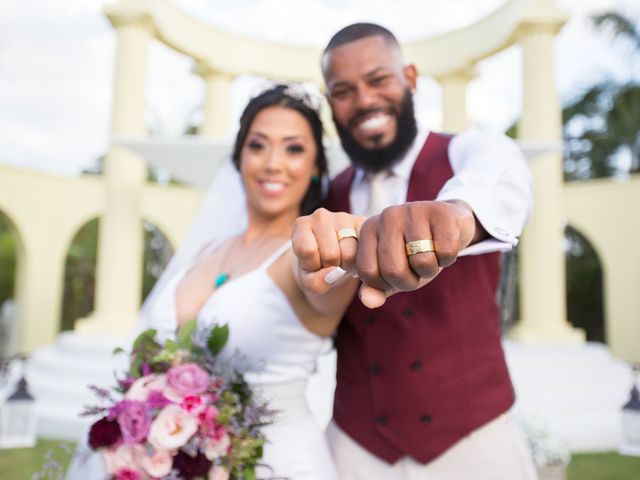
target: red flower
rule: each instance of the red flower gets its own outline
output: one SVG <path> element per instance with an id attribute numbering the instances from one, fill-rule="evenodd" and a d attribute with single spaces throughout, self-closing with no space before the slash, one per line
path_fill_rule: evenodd
<path id="1" fill-rule="evenodd" d="M 88 442 L 90 447 L 93 449 L 97 449 L 103 447 L 108 447 L 113 445 L 121 439 L 121 431 L 118 422 L 114 420 L 109 420 L 106 416 L 93 424 L 90 429 Z"/>
<path id="2" fill-rule="evenodd" d="M 212 466 L 212 461 L 208 460 L 204 454 L 200 453 L 193 457 L 182 451 L 179 451 L 174 458 L 173 464 L 173 468 L 179 471 L 181 477 L 185 480 L 191 480 L 198 477 L 202 477 L 207 475 Z"/>
<path id="3" fill-rule="evenodd" d="M 202 413 L 207 407 L 204 403 L 201 397 L 197 395 L 191 396 L 186 396 L 182 401 L 180 406 L 185 410 L 193 415 L 198 415 Z"/>
<path id="4" fill-rule="evenodd" d="M 118 480 L 142 480 L 142 474 L 135 470 L 126 468 L 121 470 L 120 469 L 117 473 L 116 478 Z"/>

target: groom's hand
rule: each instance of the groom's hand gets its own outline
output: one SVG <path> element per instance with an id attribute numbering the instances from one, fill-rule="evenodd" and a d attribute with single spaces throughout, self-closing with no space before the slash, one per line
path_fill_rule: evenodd
<path id="1" fill-rule="evenodd" d="M 371 217 L 362 225 L 356 259 L 356 271 L 363 284 L 359 292 L 361 300 L 367 307 L 374 308 L 381 306 L 389 296 L 401 291 L 410 291 L 421 287 L 433 280 L 442 269 L 454 263 L 458 254 L 463 249 L 487 235 L 483 228 L 477 223 L 470 206 L 463 201 L 419 201 L 386 208 L 381 214 Z M 410 254 L 406 251 L 406 244 L 422 240 L 433 241 L 416 245 L 430 251 L 432 246 L 434 251 Z"/>
<path id="2" fill-rule="evenodd" d="M 299 217 L 294 223 L 292 233 L 292 249 L 298 260 L 298 277 L 302 288 L 310 293 L 321 294 L 327 292 L 343 274 L 355 272 L 355 265 L 358 242 L 357 238 L 365 217 L 353 215 L 342 212 L 333 212 L 320 208 L 310 215 Z M 339 266 L 342 270 L 335 268 Z"/>

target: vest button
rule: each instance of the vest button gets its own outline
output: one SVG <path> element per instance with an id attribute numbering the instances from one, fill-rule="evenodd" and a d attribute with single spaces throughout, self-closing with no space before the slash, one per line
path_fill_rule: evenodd
<path id="1" fill-rule="evenodd" d="M 375 423 L 380 426 L 383 426 L 387 424 L 388 420 L 389 419 L 385 416 L 380 416 L 376 418 Z"/>
<path id="2" fill-rule="evenodd" d="M 381 368 L 379 365 L 375 364 L 369 367 L 369 372 L 372 376 L 376 376 L 377 375 L 381 372 Z"/>
<path id="3" fill-rule="evenodd" d="M 365 320 L 366 324 L 371 325 L 375 322 L 375 316 L 372 314 L 368 314 Z"/>
<path id="4" fill-rule="evenodd" d="M 415 360 L 415 361 L 411 363 L 410 367 L 412 371 L 417 371 L 422 369 L 423 365 L 423 363 L 419 360 Z"/>
<path id="5" fill-rule="evenodd" d="M 409 318 L 414 316 L 414 311 L 411 309 L 406 309 L 402 311 L 403 316 L 404 316 Z"/>
<path id="6" fill-rule="evenodd" d="M 432 418 L 430 415 L 426 415 L 426 414 L 422 416 L 420 420 L 422 424 L 426 425 L 432 422 Z"/>

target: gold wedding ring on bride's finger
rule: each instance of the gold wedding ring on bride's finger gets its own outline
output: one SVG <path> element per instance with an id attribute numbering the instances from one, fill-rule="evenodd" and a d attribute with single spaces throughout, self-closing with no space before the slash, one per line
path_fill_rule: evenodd
<path id="1" fill-rule="evenodd" d="M 429 239 L 424 239 L 422 240 L 417 240 L 409 242 L 405 244 L 406 255 L 411 256 L 420 253 L 434 252 L 436 251 L 434 242 Z"/>
<path id="2" fill-rule="evenodd" d="M 346 238 L 353 238 L 357 241 L 358 240 L 358 236 L 354 228 L 343 228 L 337 231 L 337 238 L 338 242 Z"/>

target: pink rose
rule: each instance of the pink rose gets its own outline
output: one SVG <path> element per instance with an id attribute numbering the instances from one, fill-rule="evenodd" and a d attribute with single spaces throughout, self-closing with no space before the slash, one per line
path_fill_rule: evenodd
<path id="1" fill-rule="evenodd" d="M 162 409 L 151 425 L 148 437 L 149 442 L 158 449 L 168 451 L 177 449 L 184 445 L 198 430 L 198 426 L 196 420 L 187 412 L 177 405 L 170 405 Z"/>
<path id="2" fill-rule="evenodd" d="M 117 419 L 122 434 L 123 442 L 127 445 L 138 443 L 145 439 L 149 431 L 150 425 L 150 412 L 148 406 L 143 402 L 128 400 L 120 401 L 120 407 Z"/>
<path id="3" fill-rule="evenodd" d="M 182 397 L 204 393 L 209 388 L 209 374 L 202 368 L 195 364 L 188 363 L 188 364 L 179 365 L 171 368 L 167 373 L 167 383 L 170 388 Z"/>
<path id="4" fill-rule="evenodd" d="M 150 391 L 163 391 L 166 386 L 166 375 L 162 374 L 158 375 L 152 374 L 137 379 L 128 390 L 125 395 L 125 399 L 140 401 L 147 401 Z"/>
<path id="5" fill-rule="evenodd" d="M 140 460 L 141 466 L 149 475 L 155 478 L 159 478 L 168 475 L 171 471 L 173 462 L 173 458 L 170 452 L 161 450 L 157 450 L 150 456 L 145 454 Z"/>
<path id="6" fill-rule="evenodd" d="M 208 480 L 229 480 L 230 476 L 226 469 L 220 466 L 214 466 L 211 470 L 208 477 Z"/>
<path id="7" fill-rule="evenodd" d="M 209 460 L 213 461 L 227 454 L 228 451 L 231 445 L 231 441 L 229 435 L 225 433 L 220 439 L 216 440 L 209 440 L 207 444 L 204 451 L 205 455 Z"/>
<path id="8" fill-rule="evenodd" d="M 116 474 L 120 471 L 128 468 L 132 468 L 138 465 L 138 459 L 142 455 L 144 455 L 144 448 L 140 445 L 134 445 L 129 447 L 122 445 L 115 449 L 108 449 L 103 451 L 107 472 L 111 474 Z"/>
<path id="9" fill-rule="evenodd" d="M 202 436 L 212 438 L 218 437 L 218 433 L 219 427 L 216 422 L 216 419 L 219 413 L 218 409 L 213 406 L 208 406 L 204 411 L 200 413 L 198 417 L 200 425 L 200 429 Z"/>

